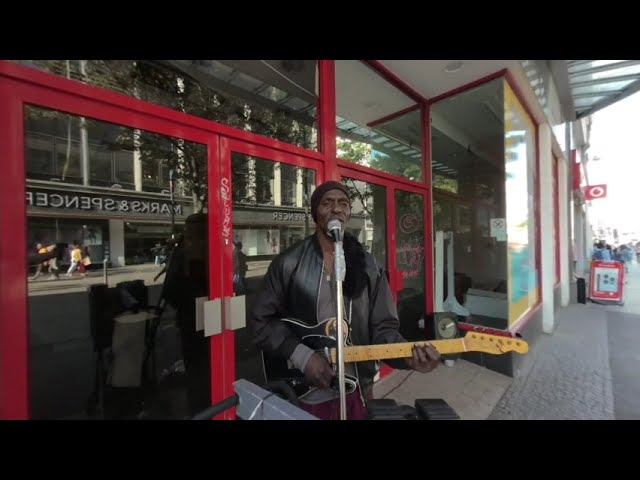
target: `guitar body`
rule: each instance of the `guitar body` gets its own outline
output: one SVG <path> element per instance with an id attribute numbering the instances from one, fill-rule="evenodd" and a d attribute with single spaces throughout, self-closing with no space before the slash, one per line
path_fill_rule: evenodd
<path id="1" fill-rule="evenodd" d="M 295 319 L 284 318 L 281 320 L 288 325 L 301 340 L 303 344 L 325 357 L 331 363 L 328 352 L 336 347 L 335 319 L 331 318 L 312 326 L 307 325 Z M 285 381 L 296 393 L 300 398 L 316 388 L 307 383 L 303 373 L 292 365 L 290 360 L 281 358 L 263 351 L 262 353 L 265 379 L 269 383 L 279 381 Z M 357 386 L 357 378 L 347 375 L 345 379 L 347 393 L 354 391 Z M 345 345 L 350 345 L 349 325 L 343 321 L 343 329 L 345 340 Z"/>

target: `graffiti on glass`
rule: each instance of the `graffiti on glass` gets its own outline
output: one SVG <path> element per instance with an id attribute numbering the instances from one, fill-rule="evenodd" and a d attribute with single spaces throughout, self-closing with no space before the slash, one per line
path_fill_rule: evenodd
<path id="1" fill-rule="evenodd" d="M 227 178 L 222 178 L 221 183 L 221 195 L 223 206 L 223 222 L 222 235 L 227 242 L 230 234 L 231 214 L 230 196 L 229 179 Z"/>
<path id="2" fill-rule="evenodd" d="M 404 279 L 411 278 L 417 278 L 422 271 L 424 266 L 425 253 L 425 249 L 421 240 L 418 236 L 414 236 L 414 237 L 404 241 L 399 245 L 398 252 L 398 264 L 402 272 L 402 276 Z"/>

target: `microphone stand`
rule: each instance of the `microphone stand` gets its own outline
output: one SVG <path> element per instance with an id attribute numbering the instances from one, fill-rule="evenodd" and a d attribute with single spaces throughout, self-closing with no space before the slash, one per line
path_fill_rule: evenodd
<path id="1" fill-rule="evenodd" d="M 335 243 L 334 250 L 334 271 L 336 294 L 336 346 L 338 373 L 338 377 L 340 408 L 340 420 L 347 420 L 346 409 L 345 374 L 344 353 L 344 341 L 345 333 L 343 330 L 343 319 L 344 315 L 343 308 L 343 299 L 342 286 L 346 273 L 346 264 L 344 254 L 342 238 L 342 228 L 339 222 L 337 222 L 337 229 L 333 221 L 329 223 L 329 230 Z"/>

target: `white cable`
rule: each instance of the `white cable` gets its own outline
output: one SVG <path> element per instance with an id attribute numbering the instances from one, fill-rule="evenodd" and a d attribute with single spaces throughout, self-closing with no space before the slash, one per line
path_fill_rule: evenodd
<path id="1" fill-rule="evenodd" d="M 247 420 L 253 420 L 259 408 L 264 404 L 265 400 L 274 394 L 272 391 L 270 394 L 261 399 L 252 412 Z"/>

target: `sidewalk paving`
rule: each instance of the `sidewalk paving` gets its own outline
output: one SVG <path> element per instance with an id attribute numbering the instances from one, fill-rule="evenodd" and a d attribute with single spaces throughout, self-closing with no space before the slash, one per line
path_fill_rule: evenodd
<path id="1" fill-rule="evenodd" d="M 462 420 L 482 420 L 488 417 L 510 384 L 511 378 L 464 360 L 457 360 L 452 367 L 442 366 L 427 374 L 411 371 L 396 371 L 376 383 L 374 387 L 374 397 L 395 399 L 397 403 L 413 406 L 415 398 L 442 398 L 456 411 Z"/>
<path id="2" fill-rule="evenodd" d="M 606 420 L 617 419 L 640 419 L 640 349 L 640 266 L 634 264 L 628 277 L 624 307 L 589 304 L 574 304 L 557 311 L 556 329 L 552 335 L 541 334 L 526 357 L 520 372 L 513 379 L 464 360 L 458 360 L 453 367 L 443 366 L 428 374 L 413 372 L 397 371 L 376 383 L 374 390 L 375 398 L 391 398 L 402 404 L 413 405 L 415 398 L 442 398 L 452 406 L 463 420 L 584 419 Z"/>
<path id="3" fill-rule="evenodd" d="M 609 365 L 609 355 L 607 337 L 607 322 L 603 318 L 603 307 L 596 305 L 572 305 L 558 312 L 556 331 L 551 335 L 542 334 L 537 341 L 522 369 L 521 375 L 514 379 L 505 394 L 500 400 L 489 419 L 613 419 L 612 375 Z"/>
<path id="4" fill-rule="evenodd" d="M 58 279 L 51 279 L 48 274 L 40 276 L 37 280 L 28 280 L 28 288 L 29 296 L 53 295 L 70 293 L 85 292 L 90 285 L 100 284 L 104 283 L 103 269 L 89 270 L 87 277 L 83 277 L 76 273 L 71 277 L 66 277 L 63 271 Z M 164 275 L 154 281 L 154 277 L 161 271 L 162 267 L 151 264 L 141 264 L 122 267 L 115 267 L 108 269 L 108 285 L 113 286 L 120 282 L 142 279 L 147 286 L 156 285 L 161 285 L 164 281 Z"/>

